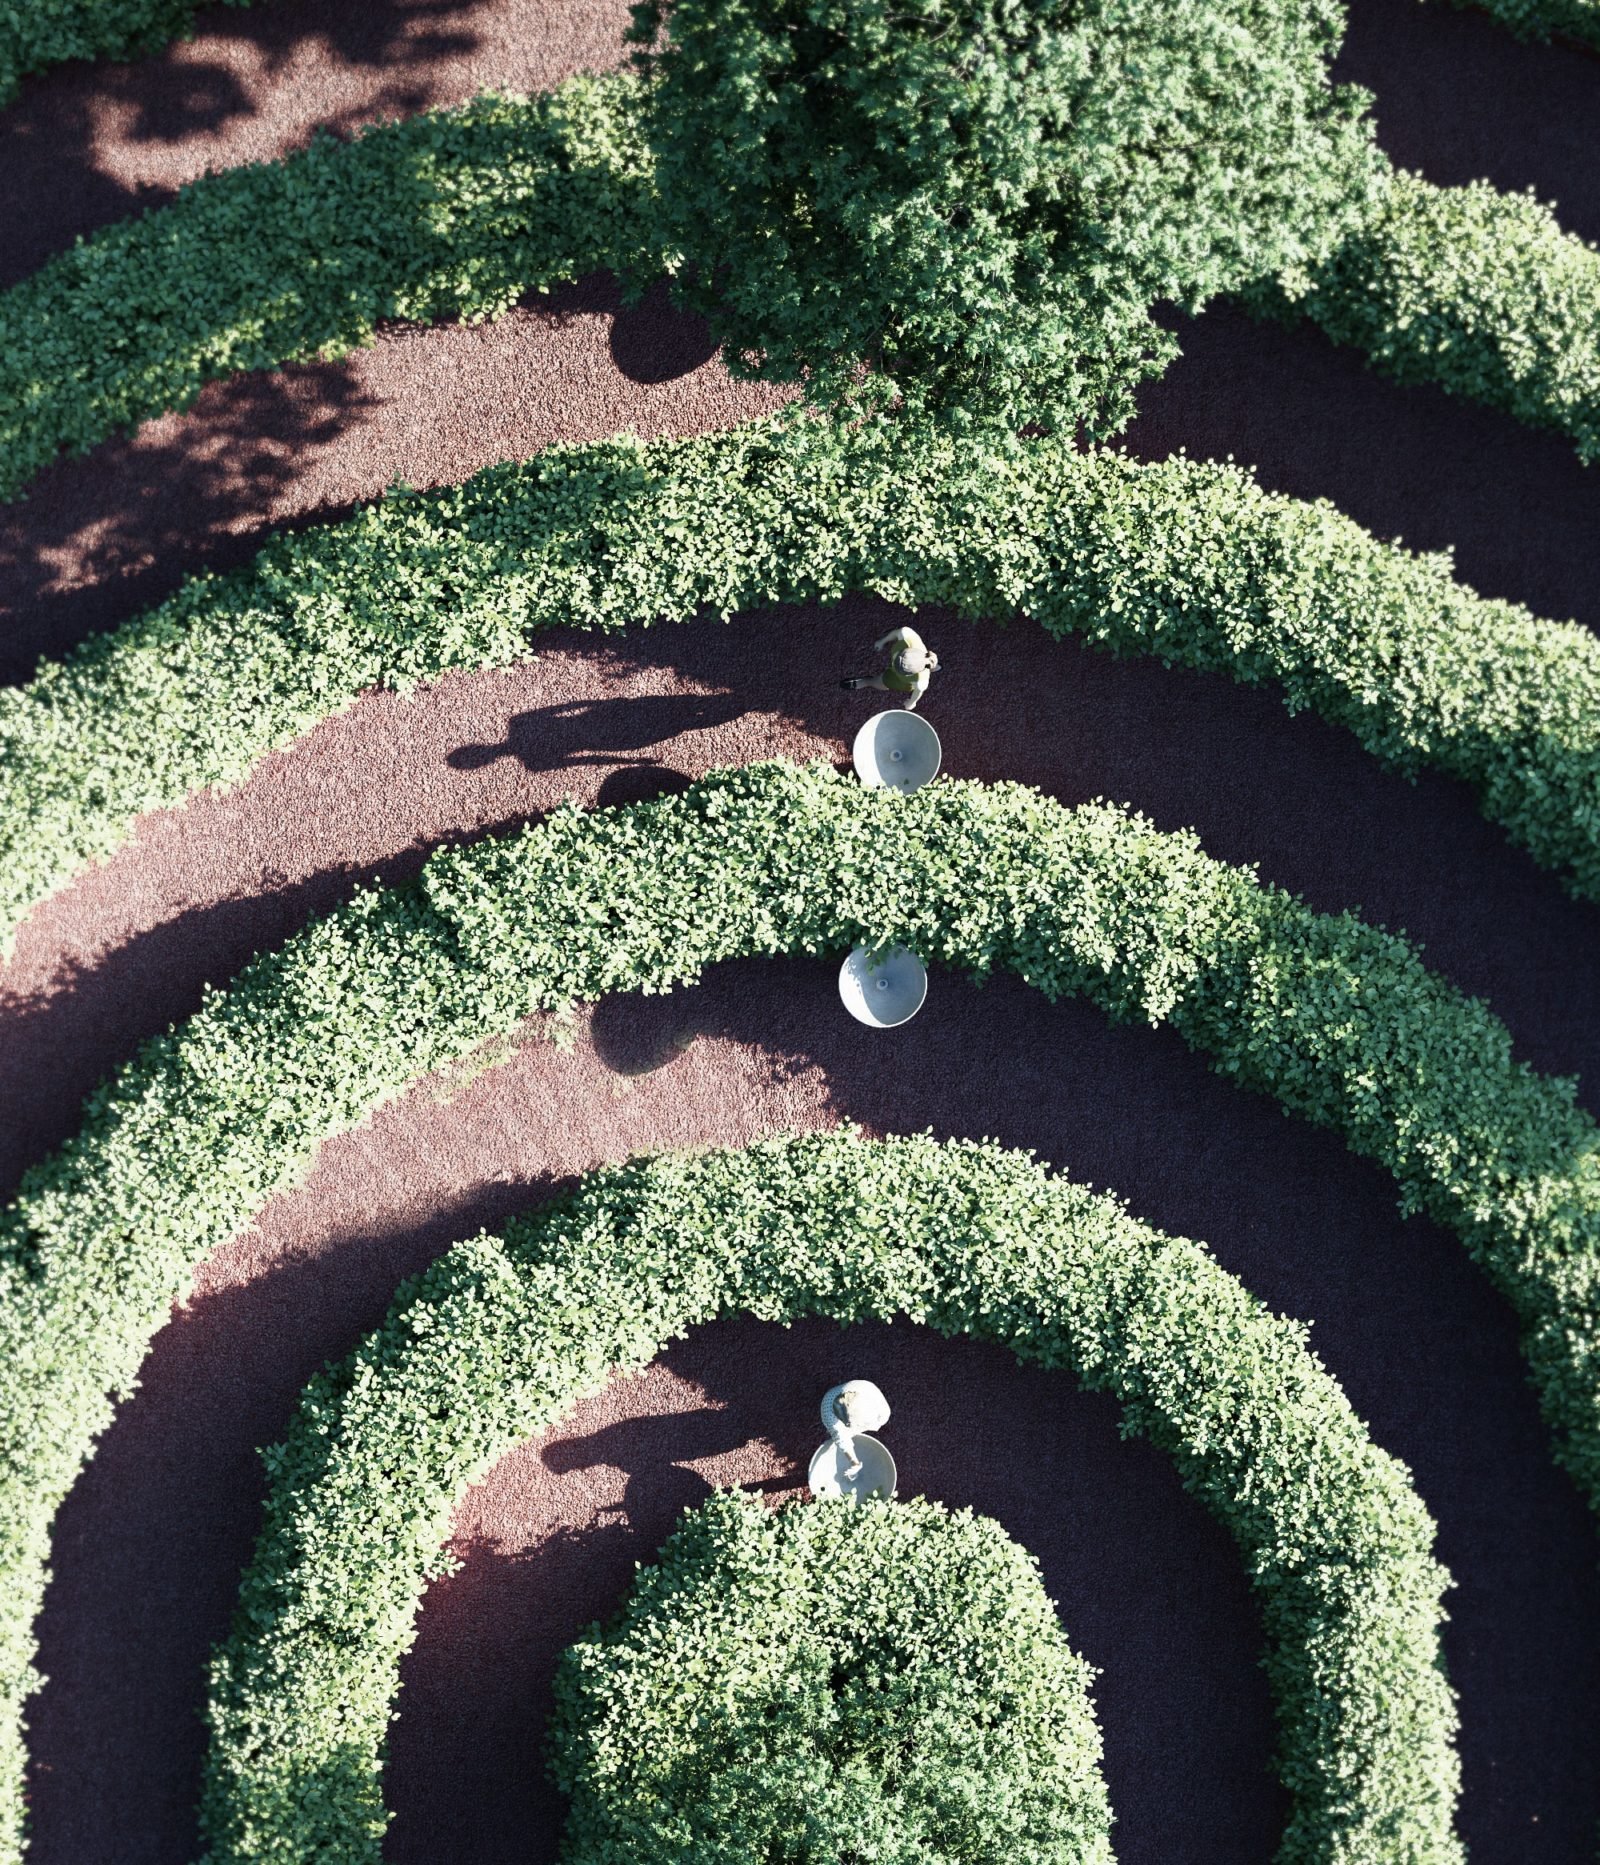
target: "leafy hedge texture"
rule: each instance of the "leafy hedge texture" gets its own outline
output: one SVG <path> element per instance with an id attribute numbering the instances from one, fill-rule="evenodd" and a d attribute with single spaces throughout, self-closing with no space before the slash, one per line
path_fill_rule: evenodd
<path id="1" fill-rule="evenodd" d="M 1238 469 L 1175 458 L 1149 466 L 1044 440 L 1002 457 L 886 423 L 846 433 L 816 421 L 680 441 L 552 448 L 525 465 L 490 468 L 458 488 L 378 502 L 341 524 L 275 539 L 246 570 L 194 578 L 163 604 L 0 697 L 0 946 L 35 903 L 126 841 L 139 812 L 175 805 L 201 785 L 226 785 L 377 683 L 398 686 L 527 657 L 544 626 L 603 628 L 866 591 L 980 617 L 1027 612 L 1049 633 L 1283 689 L 1285 701 L 1350 729 L 1370 752 L 1405 773 L 1432 766 L 1468 783 L 1486 814 L 1579 893 L 1600 900 L 1600 644 L 1588 633 L 1476 595 L 1452 579 L 1450 561 L 1381 544 L 1330 507 L 1265 494 Z"/>
<path id="2" fill-rule="evenodd" d="M 1107 436 L 1128 424 L 1137 382 L 1162 371 L 1177 347 L 1149 315 L 1157 300 L 1199 306 L 1264 274 L 1318 263 L 1357 225 L 1382 174 L 1363 91 L 1328 80 L 1345 22 L 1336 0 L 713 0 L 661 0 L 637 8 L 645 135 L 654 155 L 664 245 L 683 257 L 680 289 L 720 328 L 738 368 L 777 381 L 801 381 L 820 407 L 905 406 L 963 431 L 981 425 Z"/>
<path id="3" fill-rule="evenodd" d="M 1361 348 L 1384 373 L 1404 384 L 1432 384 L 1505 412 L 1531 426 L 1565 433 L 1586 465 L 1600 458 L 1600 251 L 1562 228 L 1553 213 L 1533 196 L 1503 192 L 1483 181 L 1444 189 L 1401 169 L 1362 229 L 1311 274 L 1308 291 L 1296 284 L 1289 295 L 1331 338 Z"/>
<path id="4" fill-rule="evenodd" d="M 735 1490 L 688 1512 L 609 1627 L 596 1626 L 564 1654 L 556 1676 L 549 1771 L 571 1802 L 561 1854 L 563 1865 L 742 1865 L 772 1859 L 827 1865 L 846 1859 L 892 1859 L 904 1865 L 981 1865 L 1005 1856 L 1046 1865 L 1112 1865 L 1110 1808 L 1100 1768 L 1101 1740 L 1088 1693 L 1094 1671 L 1071 1650 L 1033 1558 L 992 1519 L 926 1502 L 768 1508 Z"/>
<path id="5" fill-rule="evenodd" d="M 70 59 L 125 58 L 149 51 L 174 38 L 187 35 L 201 0 L 6 0 L 0 7 L 0 108 L 15 96 L 21 78 Z M 224 5 L 251 5 L 251 0 L 223 0 Z"/>
<path id="6" fill-rule="evenodd" d="M 1559 36 L 1600 49 L 1600 5 L 1594 0 L 1456 0 L 1457 5 L 1470 6 L 1488 12 L 1520 38 L 1541 41 Z"/>
<path id="7" fill-rule="evenodd" d="M 499 1458 L 617 1370 L 646 1364 L 670 1338 L 722 1313 L 781 1320 L 816 1312 L 848 1321 L 904 1314 L 945 1334 L 975 1334 L 1118 1397 L 1128 1425 L 1172 1455 L 1188 1489 L 1225 1524 L 1244 1554 L 1262 1617 L 1279 1726 L 1279 1767 L 1293 1800 L 1282 1865 L 1439 1865 L 1462 1858 L 1449 1826 L 1456 1787 L 1452 1696 L 1439 1664 L 1441 1570 L 1430 1556 L 1433 1526 L 1402 1465 L 1377 1448 L 1294 1324 L 1274 1318 L 1198 1245 L 1145 1228 L 1109 1200 L 1046 1173 L 1028 1154 L 918 1138 L 866 1144 L 847 1131 L 598 1169 L 572 1195 L 493 1237 L 459 1245 L 402 1291 L 384 1324 L 347 1360 L 309 1383 L 284 1443 L 269 1451 L 265 1522 L 228 1641 L 214 1661 L 209 1717 L 213 1737 L 201 1807 L 210 1865 L 289 1859 L 376 1865 L 385 1821 L 381 1795 L 382 1747 L 420 1590 L 449 1564 L 441 1551 L 455 1500 Z M 641 1860 L 632 1847 L 597 1856 Z"/>
<path id="8" fill-rule="evenodd" d="M 648 245 L 648 161 L 631 123 L 629 79 L 580 77 L 531 101 L 487 94 L 467 104 L 369 128 L 349 143 L 325 135 L 281 162 L 237 167 L 190 182 L 171 205 L 99 230 L 0 296 L 0 497 L 11 497 L 63 449 L 77 453 L 159 412 L 188 407 L 206 382 L 240 371 L 341 354 L 370 344 L 381 319 L 480 321 L 504 312 L 522 296 L 600 269 L 657 274 L 662 262 Z"/>
<path id="9" fill-rule="evenodd" d="M 197 1264 L 307 1169 L 318 1147 L 417 1080 L 540 1012 L 626 990 L 664 991 L 726 958 L 901 944 L 976 979 L 1007 967 L 1052 999 L 1082 993 L 1118 1020 L 1170 1024 L 1224 1074 L 1325 1126 L 1396 1176 L 1406 1206 L 1453 1228 L 1514 1306 L 1557 1453 L 1594 1504 L 1600 1501 L 1600 1134 L 1563 1082 L 1516 1063 L 1504 1025 L 1428 971 L 1406 941 L 1348 916 L 1327 917 L 1135 816 L 1099 803 L 1067 809 L 1021 786 L 938 782 L 907 798 L 866 790 L 827 767 L 771 763 L 705 777 L 680 796 L 592 815 L 565 809 L 520 836 L 435 855 L 417 886 L 368 893 L 249 967 L 177 1032 L 154 1041 L 90 1100 L 81 1134 L 30 1173 L 0 1220 L 0 1634 L 4 1832 L 17 1829 L 21 1713 L 52 1516 Z"/>
<path id="10" fill-rule="evenodd" d="M 494 96 L 369 129 L 348 143 L 322 136 L 302 154 L 200 177 L 169 206 L 102 229 L 0 296 L 0 498 L 12 497 L 64 449 L 77 453 L 151 416 L 190 405 L 204 383 L 238 371 L 342 354 L 371 342 L 382 319 L 491 318 L 526 294 L 606 267 L 637 283 L 675 268 L 679 291 L 696 296 L 695 253 L 671 250 L 672 224 L 657 193 L 635 79 L 578 77 L 532 100 Z M 1201 294 L 1230 279 L 1281 311 L 1288 290 L 1334 335 L 1366 347 L 1401 379 L 1434 381 L 1575 437 L 1586 459 L 1595 444 L 1595 253 L 1535 202 L 1487 188 L 1435 189 L 1403 173 L 1374 194 L 1346 163 L 1340 170 L 1362 212 L 1330 258 L 1284 237 L 1186 252 L 1178 217 L 1160 237 L 1136 215 L 1108 162 L 1099 206 L 1130 253 L 1143 238 L 1194 272 Z M 971 378 L 973 411 L 1050 333 L 1024 327 L 945 368 Z M 1111 377 L 1104 334 L 1067 367 L 1082 394 L 1105 404 L 1094 431 L 1114 433 L 1133 409 Z M 712 306 L 741 368 L 740 345 L 795 310 L 793 295 L 758 306 L 747 278 L 745 299 Z M 927 308 L 905 361 L 933 368 L 934 342 L 977 328 L 965 303 L 954 318 Z M 842 382 L 848 354 L 870 338 L 825 290 L 837 316 L 835 363 L 803 362 Z M 1162 158 L 1192 169 L 1197 153 L 1183 141 L 1158 148 L 1142 186 L 1152 201 Z M 1212 6 L 1173 8 L 1254 56 Z M 1016 235 L 1039 248 L 1020 270 L 1057 252 L 1059 228 Z M 1317 41 L 1333 20 L 1320 1 L 1293 29 Z M 1138 340 L 1117 365 L 1139 374 Z M 1096 291 L 1093 264 L 1071 290 Z M 948 282 L 938 279 L 924 302 L 936 308 Z M 1249 287 L 1279 266 L 1282 285 Z M 1220 214 L 1224 171 L 1206 212 Z M 1196 178 L 1165 177 L 1180 193 Z M 1128 93 L 1110 92 L 1114 116 Z"/>

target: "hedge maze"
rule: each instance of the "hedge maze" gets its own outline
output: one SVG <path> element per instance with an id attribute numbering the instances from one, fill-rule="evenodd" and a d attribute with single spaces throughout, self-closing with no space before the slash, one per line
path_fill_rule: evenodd
<path id="1" fill-rule="evenodd" d="M 1192 226 L 1141 251 L 1090 161 L 1072 197 L 1128 275 L 1084 260 L 1057 222 L 1062 176 L 1017 185 L 991 234 L 1018 269 L 976 324 L 995 376 L 970 357 L 929 364 L 951 307 L 893 305 L 874 341 L 825 331 L 810 308 L 836 288 L 817 257 L 776 236 L 770 303 L 705 227 L 678 140 L 742 69 L 776 175 L 791 104 L 748 0 L 640 9 L 637 68 L 578 78 L 542 97 L 492 95 L 207 176 L 169 205 L 98 231 L 0 297 L 0 498 L 19 499 L 62 456 L 191 404 L 206 383 L 382 341 L 385 323 L 487 319 L 602 269 L 724 305 L 734 370 L 787 380 L 795 405 L 778 418 L 717 434 L 558 447 L 271 538 L 248 565 L 201 573 L 0 697 L 0 945 L 92 864 L 117 860 L 150 813 L 238 784 L 377 687 L 427 703 L 432 682 L 536 659 L 548 630 L 589 629 L 622 649 L 650 625 L 865 594 L 979 623 L 979 650 L 1070 639 L 1271 690 L 1350 735 L 1389 770 L 1466 786 L 1474 804 L 1582 904 L 1600 904 L 1600 652 L 1593 633 L 1466 586 L 1448 557 L 1375 537 L 1322 500 L 1290 499 L 1230 461 L 1139 460 L 1111 445 L 1127 383 L 1163 364 L 1136 333 L 1170 281 L 1309 323 L 1400 382 L 1430 384 L 1566 438 L 1586 468 L 1600 460 L 1600 253 L 1520 195 L 1437 186 L 1376 153 L 1359 97 L 1328 88 L 1342 19 L 1324 0 L 1229 0 L 1273 96 L 1298 100 L 1328 138 L 1322 247 L 1260 241 L 1240 213 L 1232 273 L 1218 285 Z M 27 1724 L 56 1515 L 211 1254 L 307 1177 L 329 1142 L 538 1015 L 693 984 L 724 962 L 900 946 L 979 984 L 1010 973 L 1051 1002 L 1081 997 L 1120 1024 L 1167 1029 L 1240 1091 L 1331 1132 L 1392 1179 L 1401 1206 L 1452 1233 L 1513 1315 L 1553 1460 L 1600 1509 L 1600 1132 L 1572 1081 L 1529 1066 L 1495 1011 L 1452 984 L 1403 934 L 1315 909 L 1189 833 L 1105 802 L 946 776 L 903 798 L 823 764 L 764 758 L 692 782 L 681 794 L 543 819 L 433 854 L 418 879 L 360 890 L 148 1037 L 0 1211 L 0 1865 L 29 1847 Z M 598 1165 L 505 1226 L 455 1243 L 306 1388 L 266 1450 L 268 1494 L 228 1636 L 205 1686 L 204 1862 L 377 1861 L 388 1732 L 428 1582 L 448 1572 L 453 1512 L 494 1464 L 690 1330 L 735 1315 L 923 1326 L 1006 1346 L 1018 1360 L 1072 1375 L 1168 1458 L 1237 1548 L 1258 1611 L 1286 1799 L 1280 1865 L 1445 1865 L 1462 1859 L 1457 1698 L 1446 1674 L 1435 1522 L 1410 1473 L 1367 1430 L 1307 1333 L 1270 1309 L 1200 1243 L 1145 1222 L 1031 1155 L 974 1138 L 868 1137 L 850 1124 Z M 855 1860 L 1009 1856 L 1106 1865 L 1116 1855 L 1090 1667 L 1069 1644 L 1031 1556 L 987 1520 L 913 1499 L 859 1509 L 759 1506 L 724 1494 L 685 1520 L 609 1625 L 567 1654 L 546 1764 L 571 1801 L 570 1860 Z M 862 0 L 854 31 L 892 79 L 903 30 L 939 76 L 931 20 L 978 32 L 972 119 L 1080 75 L 1101 153 L 1148 150 L 1170 97 L 1140 93 L 1115 12 L 934 0 L 886 27 L 880 0 Z M 0 99 L 67 59 L 124 57 L 184 30 L 193 10 L 171 0 L 50 0 L 0 17 Z M 1001 378 L 1053 343 L 1050 320 L 1101 319 L 1109 359 L 1064 365 L 1037 422 Z M 873 1666 L 805 1585 L 829 1562 L 886 1576 Z M 1487 8 L 1516 32 L 1600 44 L 1592 0 Z M 1267 152 L 1266 130 L 1204 96 L 1209 151 Z M 845 29 L 819 11 L 796 41 L 836 88 Z M 937 237 L 967 224 L 965 155 L 923 149 L 954 176 Z M 861 233 L 821 180 L 800 218 Z M 908 174 L 896 227 L 933 213 Z"/>

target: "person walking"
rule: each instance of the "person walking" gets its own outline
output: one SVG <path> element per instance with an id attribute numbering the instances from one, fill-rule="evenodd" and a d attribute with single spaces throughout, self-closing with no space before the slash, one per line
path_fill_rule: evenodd
<path id="1" fill-rule="evenodd" d="M 893 647 L 888 667 L 881 673 L 870 676 L 844 677 L 839 684 L 844 690 L 871 689 L 904 695 L 902 703 L 905 710 L 914 710 L 939 666 L 938 656 L 926 646 L 919 634 L 907 624 L 892 631 L 874 644 L 877 652 Z"/>

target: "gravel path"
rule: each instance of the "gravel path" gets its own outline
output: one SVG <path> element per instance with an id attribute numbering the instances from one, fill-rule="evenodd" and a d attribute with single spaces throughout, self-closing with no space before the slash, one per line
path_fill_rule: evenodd
<path id="1" fill-rule="evenodd" d="M 372 1326 L 399 1277 L 601 1157 L 852 1118 L 870 1129 L 996 1135 L 1126 1196 L 1141 1217 L 1203 1238 L 1276 1309 L 1316 1320 L 1315 1344 L 1383 1444 L 1411 1462 L 1457 1579 L 1446 1650 L 1464 1708 L 1465 1834 L 1477 1858 L 1587 1861 L 1600 1808 L 1600 1763 L 1587 1736 L 1600 1686 L 1593 1533 L 1570 1487 L 1551 1472 L 1507 1316 L 1448 1236 L 1398 1219 L 1383 1175 L 1212 1077 L 1167 1034 L 1111 1029 L 1096 1012 L 938 976 L 926 1012 L 896 1039 L 873 1039 L 842 1018 L 826 965 L 724 966 L 695 992 L 599 1005 L 570 1056 L 536 1037 L 481 1075 L 426 1086 L 323 1154 L 311 1180 L 208 1266 L 62 1517 L 35 1718 L 37 1860 L 169 1865 L 190 1857 L 203 1658 L 224 1626 L 260 1504 L 254 1447 L 275 1437 L 304 1378 Z M 907 1330 L 770 1329 L 734 1322 L 706 1329 L 503 1464 L 461 1513 L 464 1572 L 429 1593 L 393 1746 L 393 1859 L 549 1859 L 559 1816 L 539 1777 L 538 1730 L 554 1653 L 601 1611 L 707 1481 L 795 1487 L 821 1389 L 858 1367 L 886 1385 L 905 1486 L 993 1511 L 1040 1556 L 1072 1638 L 1094 1660 L 1123 1860 L 1266 1860 L 1281 1816 L 1251 1608 L 1229 1546 L 1146 1448 L 1118 1443 L 1110 1408 L 989 1353 Z M 81 1096 L 143 1038 L 364 878 L 412 873 L 428 847 L 555 803 L 633 800 L 716 765 L 767 755 L 841 759 L 865 707 L 831 684 L 888 624 L 883 605 L 863 601 L 594 641 L 560 634 L 526 667 L 443 682 L 409 702 L 376 695 L 266 765 L 236 793 L 148 819 L 131 848 L 33 916 L 0 980 L 0 1184 L 74 1128 Z M 1600 909 L 1575 905 L 1482 821 L 1457 785 L 1389 778 L 1340 734 L 1229 683 L 932 618 L 925 627 L 947 665 L 927 703 L 954 775 L 1021 778 L 1069 802 L 1107 793 L 1302 892 L 1410 930 L 1439 968 L 1492 1003 L 1538 1066 L 1578 1073 L 1600 1112 Z M 323 518 L 400 476 L 427 485 L 565 437 L 726 426 L 772 399 L 728 382 L 699 329 L 658 302 L 620 318 L 600 279 L 488 330 L 396 333 L 351 362 L 215 386 L 194 411 L 55 469 L 0 521 L 8 673 L 120 619 L 202 563 L 239 561 L 270 524 Z M 55 73 L 0 120 L 0 167 L 29 179 L 29 210 L 0 239 L 17 268 L 203 168 L 293 147 L 317 119 L 353 123 L 498 83 L 528 89 L 609 58 L 620 7 L 350 3 L 330 30 L 316 8 L 288 1 L 209 16 L 198 40 L 144 65 Z M 1147 399 L 1130 445 L 1254 460 L 1270 485 L 1335 501 L 1378 532 L 1457 552 L 1476 585 L 1600 627 L 1600 480 L 1552 442 L 1427 392 L 1392 390 L 1321 340 L 1214 312 L 1185 331 L 1185 358 Z M 1365 0 L 1344 65 L 1375 90 L 1389 148 L 1443 182 L 1483 173 L 1557 197 L 1569 226 L 1600 235 L 1600 156 L 1583 130 L 1600 102 L 1600 59 L 1520 47 L 1485 21 L 1407 0 Z M 1015 1413 L 1018 1439 L 999 1448 L 994 1420 Z"/>

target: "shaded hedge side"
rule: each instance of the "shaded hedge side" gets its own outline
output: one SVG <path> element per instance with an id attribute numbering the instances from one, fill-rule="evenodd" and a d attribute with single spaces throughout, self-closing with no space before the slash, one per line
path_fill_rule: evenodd
<path id="1" fill-rule="evenodd" d="M 247 969 L 179 1030 L 153 1042 L 89 1100 L 81 1134 L 28 1174 L 0 1226 L 0 1836 L 20 1830 L 21 1704 L 35 1683 L 30 1664 L 52 1516 L 199 1262 L 308 1169 L 318 1147 L 427 1074 L 536 1013 L 620 991 L 669 989 L 723 959 L 901 943 L 976 979 L 1007 968 L 1053 999 L 1081 993 L 1119 1021 L 1169 1023 L 1220 1072 L 1337 1132 L 1395 1176 L 1405 1205 L 1454 1229 L 1514 1307 L 1556 1453 L 1594 1504 L 1600 1500 L 1600 1134 L 1564 1082 L 1518 1064 L 1503 1024 L 1429 971 L 1406 941 L 1348 915 L 1326 916 L 1204 853 L 1193 834 L 1169 834 L 1106 804 L 1068 809 L 1020 786 L 938 782 L 908 798 L 872 792 L 827 767 L 763 764 L 706 777 L 682 795 L 612 811 L 561 810 L 524 834 L 434 856 L 417 886 L 366 893 Z"/>
<path id="2" fill-rule="evenodd" d="M 1173 1456 L 1184 1482 L 1238 1542 L 1261 1610 L 1291 1816 L 1278 1857 L 1285 1865 L 1443 1865 L 1464 1856 L 1452 1834 L 1454 1709 L 1438 1650 L 1442 1572 L 1431 1556 L 1433 1525 L 1401 1464 L 1377 1448 L 1295 1323 L 1276 1319 L 1198 1245 L 1139 1225 L 1111 1200 L 1048 1174 L 1026 1153 L 922 1138 L 865 1144 L 848 1131 L 597 1169 L 571 1195 L 494 1236 L 459 1245 L 400 1292 L 384 1324 L 347 1360 L 309 1383 L 284 1443 L 268 1451 L 266 1523 L 244 1580 L 232 1634 L 212 1665 L 211 1748 L 201 1809 L 210 1865 L 316 1858 L 375 1865 L 381 1854 L 383 1744 L 421 1589 L 449 1564 L 441 1552 L 454 1502 L 503 1455 L 618 1371 L 645 1365 L 668 1341 L 722 1313 L 786 1320 L 815 1312 L 850 1321 L 906 1315 L 943 1333 L 989 1339 L 1119 1399 L 1128 1425 Z"/>
<path id="3" fill-rule="evenodd" d="M 376 502 L 340 525 L 277 538 L 240 572 L 195 577 L 159 607 L 0 696 L 0 949 L 32 906 L 128 839 L 138 813 L 177 804 L 201 785 L 228 785 L 375 684 L 398 686 L 527 658 L 545 626 L 607 629 L 864 591 L 979 618 L 1029 613 L 1049 634 L 1281 688 L 1287 705 L 1346 727 L 1379 759 L 1407 774 L 1434 767 L 1469 784 L 1486 814 L 1580 894 L 1600 900 L 1600 641 L 1576 626 L 1549 623 L 1453 581 L 1450 560 L 1383 545 L 1330 507 L 1265 494 L 1239 469 L 1176 458 L 1150 465 L 1045 440 L 1002 454 L 887 425 L 845 434 L 815 421 L 678 441 L 551 448 L 525 465 L 489 468 L 455 489 Z"/>
<path id="4" fill-rule="evenodd" d="M 634 81 L 625 75 L 576 78 L 532 100 L 485 93 L 468 103 L 366 128 L 346 142 L 325 134 L 281 161 L 236 167 L 191 181 L 172 203 L 94 232 L 0 295 L 0 498 L 12 497 L 60 452 L 78 453 L 161 412 L 188 407 L 205 384 L 237 372 L 342 355 L 371 344 L 383 319 L 482 321 L 505 312 L 523 296 L 602 269 L 656 277 L 664 262 L 651 245 L 649 164 L 628 106 Z"/>
<path id="5" fill-rule="evenodd" d="M 1454 0 L 1458 6 L 1485 11 L 1522 39 L 1540 41 L 1563 38 L 1600 50 L 1600 4 L 1595 0 Z"/>
<path id="6" fill-rule="evenodd" d="M 1585 465 L 1600 459 L 1600 250 L 1562 229 L 1553 212 L 1533 195 L 1504 192 L 1483 181 L 1438 188 L 1412 172 L 1398 170 L 1366 226 L 1311 273 L 1309 291 L 1294 287 L 1291 302 L 1336 341 L 1360 348 L 1382 373 L 1405 385 L 1430 384 L 1570 438 Z M 1287 301 L 1273 289 L 1255 298 L 1256 308 L 1282 309 Z"/>

